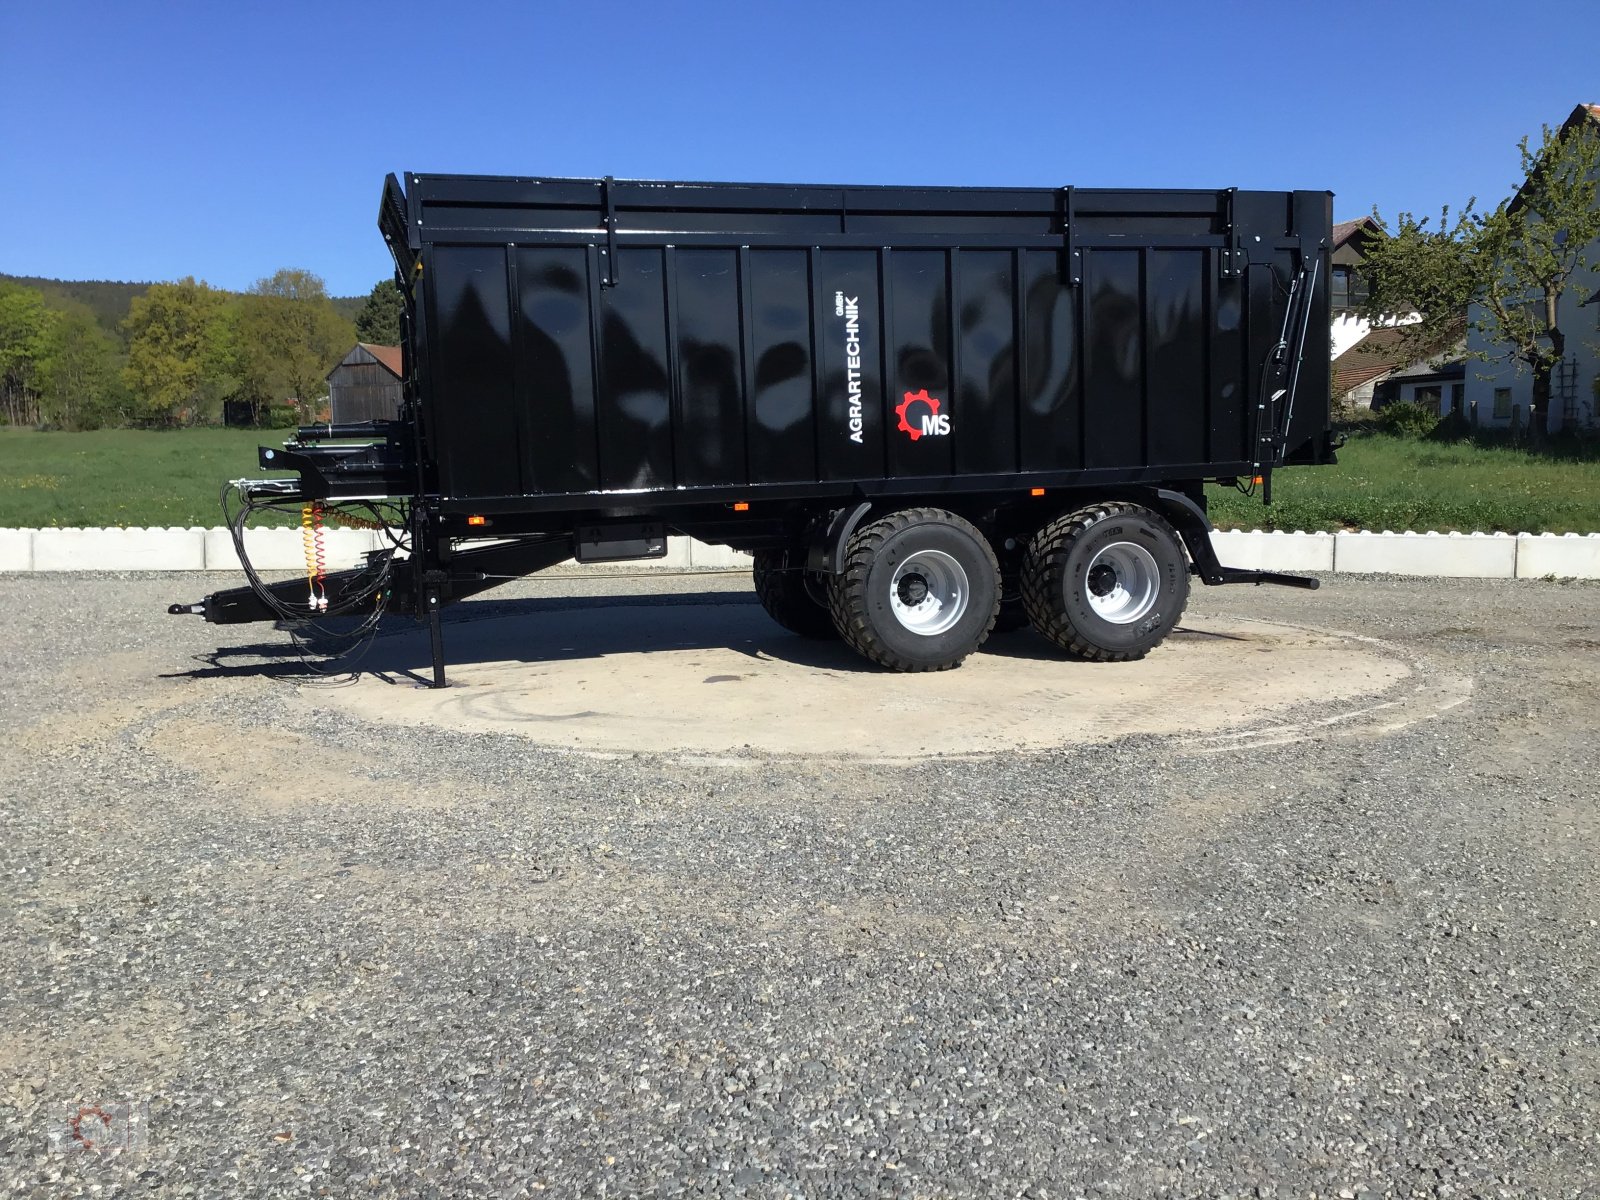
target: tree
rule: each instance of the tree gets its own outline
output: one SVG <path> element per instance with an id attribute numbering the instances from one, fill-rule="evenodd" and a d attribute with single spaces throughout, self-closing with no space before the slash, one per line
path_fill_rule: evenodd
<path id="1" fill-rule="evenodd" d="M 258 282 L 240 301 L 239 328 L 245 395 L 260 407 L 292 398 L 298 405 L 304 420 L 313 420 L 325 391 L 326 375 L 356 339 L 354 326 L 335 311 L 320 277 L 304 270 L 284 269 Z"/>
<path id="2" fill-rule="evenodd" d="M 116 339 L 105 332 L 87 306 L 68 302 L 69 306 L 55 315 L 46 333 L 40 367 L 40 414 L 43 420 L 68 430 L 92 429 L 108 423 L 118 423 L 127 415 L 128 395 L 120 377 L 120 347 Z"/>
<path id="3" fill-rule="evenodd" d="M 1451 325 L 1460 325 L 1472 305 L 1470 322 L 1488 346 L 1478 357 L 1513 360 L 1533 374 L 1529 429 L 1536 443 L 1546 434 L 1554 371 L 1565 355 L 1567 335 L 1560 325 L 1560 300 L 1570 287 L 1581 301 L 1589 290 L 1574 278 L 1600 265 L 1594 254 L 1600 228 L 1596 183 L 1600 175 L 1600 125 L 1583 106 L 1559 131 L 1545 127 L 1537 148 L 1526 137 L 1518 144 L 1526 179 L 1519 191 L 1488 214 L 1473 215 L 1471 200 L 1452 224 L 1445 208 L 1437 228 L 1402 212 L 1394 230 L 1371 244 L 1365 257 L 1371 297 L 1363 314 L 1374 320 L 1400 312 L 1418 311 L 1423 321 L 1403 329 L 1409 348 L 1431 350 L 1446 342 Z"/>
<path id="4" fill-rule="evenodd" d="M 383 345 L 398 345 L 401 340 L 401 320 L 403 312 L 403 298 L 399 287 L 392 279 L 381 281 L 374 286 L 355 322 L 357 337 L 360 342 Z"/>
<path id="5" fill-rule="evenodd" d="M 219 421 L 223 401 L 237 390 L 239 383 L 235 344 L 235 318 L 225 294 L 190 276 L 176 282 L 152 285 L 144 296 L 134 299 L 124 326 L 129 338 L 128 362 L 122 373 L 138 415 L 169 427 Z"/>
<path id="6" fill-rule="evenodd" d="M 7 422 L 14 425 L 33 424 L 39 419 L 38 404 L 39 367 L 45 351 L 45 339 L 55 314 L 48 309 L 42 294 L 35 289 L 8 283 L 0 283 L 0 408 Z"/>
<path id="7" fill-rule="evenodd" d="M 1491 276 L 1480 297 L 1493 328 L 1484 330 L 1491 340 L 1503 342 L 1534 377 L 1529 427 L 1537 439 L 1546 432 L 1554 369 L 1566 355 L 1566 334 L 1559 323 L 1559 301 L 1569 285 L 1582 301 L 1588 290 L 1571 277 L 1600 265 L 1593 252 L 1600 237 L 1600 210 L 1595 189 L 1600 172 L 1600 130 L 1583 108 L 1584 119 L 1554 133 L 1546 126 L 1539 149 L 1530 151 L 1527 138 L 1519 146 L 1528 180 L 1511 203 L 1502 205 L 1481 224 L 1477 251 L 1503 268 Z"/>

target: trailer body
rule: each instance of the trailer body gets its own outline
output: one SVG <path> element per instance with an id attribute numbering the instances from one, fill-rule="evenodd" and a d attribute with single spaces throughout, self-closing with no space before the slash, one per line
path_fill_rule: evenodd
<path id="1" fill-rule="evenodd" d="M 989 540 L 999 572 L 1020 571 L 1016 551 L 1053 519 L 1095 500 L 1138 505 L 1172 523 L 1205 582 L 1227 582 L 1205 542 L 1204 482 L 1223 480 L 1270 488 L 1273 469 L 1332 462 L 1327 337 L 1331 196 L 1320 191 L 834 187 L 408 174 L 386 180 L 379 218 L 406 301 L 402 419 L 349 428 L 305 429 L 281 451 L 262 449 L 261 465 L 298 470 L 294 498 L 331 506 L 351 497 L 404 497 L 410 541 L 405 594 L 420 615 L 477 588 L 459 563 L 477 537 L 527 539 L 530 562 L 549 559 L 553 541 L 586 559 L 656 555 L 670 532 L 786 558 L 774 569 L 838 577 L 864 520 L 917 508 L 955 516 Z"/>

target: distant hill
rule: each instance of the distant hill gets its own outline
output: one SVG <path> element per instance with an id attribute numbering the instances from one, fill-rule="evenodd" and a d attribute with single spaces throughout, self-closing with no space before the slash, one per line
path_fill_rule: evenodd
<path id="1" fill-rule="evenodd" d="M 11 282 L 37 289 L 51 299 L 75 302 L 90 309 L 101 326 L 111 333 L 120 334 L 120 324 L 127 316 L 133 299 L 144 294 L 151 285 L 147 282 L 91 281 L 71 281 L 12 275 L 0 273 L 0 282 Z M 366 300 L 364 296 L 332 297 L 331 302 L 340 316 L 354 322 Z"/>
<path id="2" fill-rule="evenodd" d="M 150 285 L 146 282 L 96 281 L 68 281 L 11 275 L 0 273 L 0 281 L 16 283 L 39 290 L 51 299 L 75 302 L 88 308 L 101 326 L 116 334 L 121 321 L 127 316 L 133 298 L 144 294 Z"/>
<path id="3" fill-rule="evenodd" d="M 354 323 L 364 307 L 367 297 L 363 295 L 350 297 L 330 297 L 331 303 L 340 316 Z"/>

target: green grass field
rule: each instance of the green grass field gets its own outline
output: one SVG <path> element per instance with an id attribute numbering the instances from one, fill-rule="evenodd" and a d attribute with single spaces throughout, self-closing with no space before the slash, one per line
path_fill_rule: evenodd
<path id="1" fill-rule="evenodd" d="M 1541 457 L 1516 448 L 1400 438 L 1374 433 L 1356 434 L 1340 452 L 1337 467 L 1286 469 L 1275 476 L 1272 508 L 1263 508 L 1259 497 L 1247 497 L 1227 488 L 1209 488 L 1210 512 L 1217 527 L 1304 530 L 1368 529 L 1553 533 L 1600 531 L 1600 447 L 1590 446 L 1577 457 Z"/>
<path id="2" fill-rule="evenodd" d="M 1273 508 L 1224 488 L 1211 488 L 1212 516 L 1219 527 L 1325 530 L 1346 528 L 1531 532 L 1600 532 L 1600 450 L 1582 459 L 1538 457 L 1516 449 L 1400 439 L 1364 433 L 1342 449 L 1338 467 L 1282 471 L 1275 480 Z M 262 475 L 256 463 L 256 446 L 282 442 L 284 431 L 211 429 L 171 432 L 115 430 L 84 433 L 53 433 L 0 429 L 0 526 L 214 526 L 221 521 L 216 497 L 224 479 Z"/>
<path id="3" fill-rule="evenodd" d="M 204 429 L 164 432 L 109 430 L 77 433 L 0 429 L 0 527 L 163 526 L 215 526 L 222 523 L 218 498 L 223 481 L 244 476 L 264 477 L 257 464 L 256 446 L 281 444 L 285 432 L 272 430 Z"/>

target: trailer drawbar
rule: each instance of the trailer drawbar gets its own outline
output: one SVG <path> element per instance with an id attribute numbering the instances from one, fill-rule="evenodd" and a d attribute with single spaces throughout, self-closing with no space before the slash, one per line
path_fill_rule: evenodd
<path id="1" fill-rule="evenodd" d="M 1029 624 L 1069 657 L 1107 662 L 1142 658 L 1178 625 L 1194 574 L 1205 584 L 1272 583 L 1315 588 L 1315 579 L 1223 567 L 1211 549 L 1204 486 L 1211 481 L 1269 497 L 1276 469 L 1333 463 L 1328 337 L 1331 195 L 1315 191 L 1019 189 L 794 186 L 409 174 L 386 179 L 378 216 L 403 296 L 403 401 L 393 420 L 301 427 L 281 449 L 262 447 L 259 464 L 295 477 L 239 480 L 224 488 L 224 510 L 250 584 L 170 608 L 221 624 L 266 620 L 366 634 L 386 612 L 429 622 L 435 686 L 445 686 L 442 607 L 553 564 L 662 557 L 674 533 L 751 552 L 759 601 L 780 625 L 806 637 L 839 638 L 876 665 L 903 672 L 955 668 L 993 632 Z M 243 532 L 266 509 L 300 521 L 308 557 L 305 578 L 269 584 L 250 565 Z M 325 528 L 375 528 L 385 544 L 358 569 L 327 572 L 320 553 Z"/>

